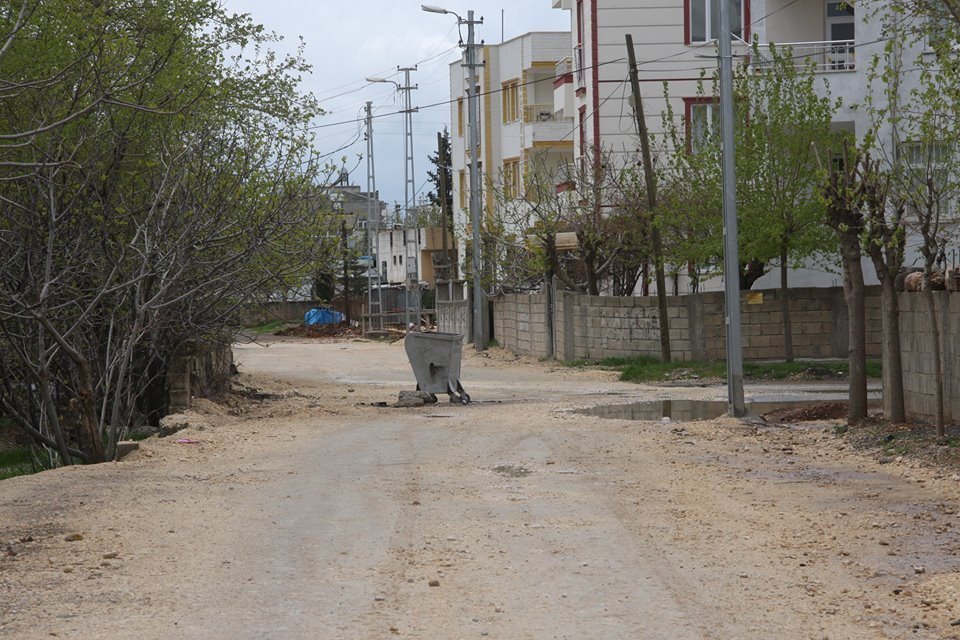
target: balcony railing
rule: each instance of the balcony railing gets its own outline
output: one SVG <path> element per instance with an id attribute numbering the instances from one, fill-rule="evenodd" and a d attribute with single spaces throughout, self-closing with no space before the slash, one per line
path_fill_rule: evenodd
<path id="1" fill-rule="evenodd" d="M 529 104 L 524 109 L 524 123 L 550 122 L 555 120 L 554 110 L 552 104 Z"/>
<path id="2" fill-rule="evenodd" d="M 784 43 L 776 44 L 777 49 L 782 52 L 790 51 L 790 56 L 797 67 L 803 67 L 812 63 L 816 72 L 855 71 L 855 50 L 856 46 L 854 40 L 839 40 L 833 41 Z M 754 62 L 754 68 L 760 70 L 767 69 L 774 65 L 769 44 L 759 44 L 759 50 L 760 60 Z"/>
<path id="3" fill-rule="evenodd" d="M 584 81 L 584 69 L 583 50 L 582 45 L 577 45 L 574 50 L 575 78 L 577 87 L 580 88 L 585 86 Z"/>
<path id="4" fill-rule="evenodd" d="M 573 73 L 573 67 L 572 58 L 568 57 L 557 62 L 555 70 L 555 78 L 561 78 L 565 75 Z"/>

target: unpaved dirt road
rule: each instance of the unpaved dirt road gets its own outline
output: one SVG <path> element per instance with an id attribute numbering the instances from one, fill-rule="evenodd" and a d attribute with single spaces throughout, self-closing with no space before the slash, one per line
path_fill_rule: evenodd
<path id="1" fill-rule="evenodd" d="M 62 470 L 0 482 L 0 639 L 358 639 L 404 638 L 599 639 L 960 638 L 960 557 L 959 480 L 951 474 L 880 461 L 852 450 L 825 425 L 792 429 L 722 420 L 684 424 L 624 421 L 572 414 L 572 408 L 668 397 L 723 397 L 723 389 L 667 389 L 615 383 L 607 373 L 577 371 L 494 353 L 466 356 L 462 379 L 476 403 L 397 409 L 369 406 L 413 385 L 401 344 L 327 344 L 282 341 L 237 347 L 241 384 L 276 395 L 229 408 L 202 401 L 189 429 L 167 439 L 148 439 L 140 452 L 120 463 Z"/>

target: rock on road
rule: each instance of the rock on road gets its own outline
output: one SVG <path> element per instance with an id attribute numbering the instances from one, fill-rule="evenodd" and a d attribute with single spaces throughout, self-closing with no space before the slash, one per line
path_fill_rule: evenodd
<path id="1" fill-rule="evenodd" d="M 294 340 L 236 347 L 241 384 L 267 392 L 261 401 L 225 407 L 202 401 L 190 429 L 168 439 L 151 438 L 125 462 L 61 470 L 0 482 L 0 610 L 0 639 L 73 638 L 297 639 L 464 638 L 536 639 L 959 638 L 960 562 L 959 481 L 903 464 L 880 464 L 821 429 L 785 429 L 721 420 L 680 425 L 603 419 L 570 413 L 570 408 L 662 397 L 723 398 L 723 389 L 667 389 L 618 383 L 605 372 L 575 370 L 494 353 L 466 353 L 462 381 L 476 403 L 401 409 L 372 406 L 413 385 L 402 346 L 359 342 L 314 344 Z"/>

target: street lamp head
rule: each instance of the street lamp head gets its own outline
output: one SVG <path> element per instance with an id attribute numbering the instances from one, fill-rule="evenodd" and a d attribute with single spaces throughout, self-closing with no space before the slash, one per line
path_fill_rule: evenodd
<path id="1" fill-rule="evenodd" d="M 422 11 L 427 12 L 441 14 L 446 14 L 451 13 L 447 10 L 433 5 L 422 4 L 421 7 Z"/>
<path id="2" fill-rule="evenodd" d="M 366 76 L 365 81 L 371 83 L 382 83 L 387 82 L 389 81 L 384 78 L 378 77 L 367 77 Z"/>

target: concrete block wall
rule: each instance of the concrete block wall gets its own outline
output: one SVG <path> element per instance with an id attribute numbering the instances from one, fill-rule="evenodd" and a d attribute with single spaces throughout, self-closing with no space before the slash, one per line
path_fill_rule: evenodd
<path id="1" fill-rule="evenodd" d="M 935 374 L 933 350 L 932 329 L 924 295 L 919 292 L 906 292 L 899 295 L 900 310 L 901 348 L 904 376 L 905 404 L 908 419 L 932 422 L 935 418 Z M 960 293 L 934 292 L 937 319 L 939 323 L 944 374 L 944 413 L 946 423 L 960 423 L 960 351 L 955 344 L 960 337 Z"/>
<path id="2" fill-rule="evenodd" d="M 560 360 L 598 360 L 614 357 L 660 357 L 659 318 L 656 298 L 593 296 L 558 291 L 554 311 L 554 352 Z M 842 358 L 847 356 L 847 311 L 841 288 L 804 288 L 791 290 L 790 304 L 795 356 L 801 358 Z M 722 291 L 668 298 L 668 315 L 670 327 L 672 357 L 676 360 L 722 360 L 725 356 L 725 329 Z M 503 295 L 494 302 L 495 334 L 500 345 L 517 353 L 543 358 L 549 357 L 547 339 L 546 295 Z M 744 358 L 748 360 L 781 359 L 784 355 L 784 341 L 778 290 L 743 292 L 741 300 Z M 878 287 L 869 287 L 867 297 L 867 349 L 869 357 L 879 357 L 881 344 L 880 294 Z"/>
<path id="3" fill-rule="evenodd" d="M 848 316 L 842 288 L 797 288 L 790 291 L 790 315 L 795 357 L 808 359 L 829 358 L 846 358 L 848 349 Z M 779 289 L 742 292 L 741 300 L 743 356 L 745 360 L 773 360 L 783 358 L 785 345 Z M 724 323 L 723 295 L 720 291 L 703 294 L 703 320 L 707 359 L 714 360 L 724 359 L 726 334 Z M 880 311 L 880 287 L 868 287 L 866 298 L 867 336 L 867 357 L 879 357 L 881 352 L 882 329 Z"/>
<path id="4" fill-rule="evenodd" d="M 517 354 L 532 355 L 543 358 L 547 356 L 547 298 L 545 294 L 520 295 L 508 294 L 497 298 L 494 302 L 494 335 L 499 345 Z"/>

